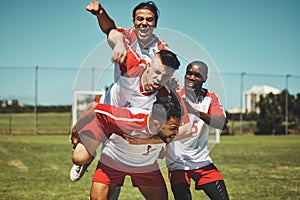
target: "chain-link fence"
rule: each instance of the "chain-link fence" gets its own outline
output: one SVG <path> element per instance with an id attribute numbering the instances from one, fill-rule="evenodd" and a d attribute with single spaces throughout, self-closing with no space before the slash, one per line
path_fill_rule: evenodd
<path id="1" fill-rule="evenodd" d="M 61 67 L 27 66 L 2 66 L 0 69 L 0 104 L 1 108 L 0 119 L 0 134 L 37 133 L 35 134 L 60 133 L 69 133 L 71 122 L 72 113 L 71 108 L 74 89 L 78 89 L 73 85 L 78 75 L 78 71 L 86 73 L 85 77 L 91 77 L 86 79 L 85 84 L 81 89 L 92 90 L 103 90 L 113 82 L 112 66 L 107 68 L 106 72 L 99 77 L 99 69 L 93 66 L 89 68 L 82 69 Z M 226 110 L 229 111 L 236 107 L 243 107 L 244 103 L 242 97 L 243 92 L 248 90 L 255 85 L 267 85 L 282 90 L 287 88 L 290 94 L 295 95 L 300 92 L 299 87 L 300 76 L 287 74 L 268 74 L 250 73 L 246 72 L 240 73 L 220 72 L 224 85 L 226 98 L 220 99 Z M 106 80 L 99 80 L 104 78 Z"/>

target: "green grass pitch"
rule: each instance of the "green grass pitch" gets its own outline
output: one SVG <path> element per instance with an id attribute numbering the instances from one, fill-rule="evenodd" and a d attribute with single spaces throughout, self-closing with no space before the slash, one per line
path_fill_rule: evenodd
<path id="1" fill-rule="evenodd" d="M 216 145 L 211 152 L 211 156 L 224 177 L 231 200 L 232 199 L 252 199 L 256 200 L 267 199 L 273 200 L 280 199 L 300 199 L 300 136 L 229 136 L 225 137 L 221 137 L 221 143 Z M 69 171 L 72 165 L 71 158 L 71 145 L 69 142 L 69 136 L 63 135 L 37 135 L 35 136 L 0 136 L 0 199 L 56 199 L 88 199 L 92 176 L 96 165 L 95 161 L 81 180 L 77 182 L 71 182 L 69 179 Z M 130 179 L 126 179 L 125 185 L 122 189 L 121 194 L 119 199 L 124 200 L 128 199 L 133 200 L 143 199 L 139 191 L 131 186 Z M 195 191 L 192 184 L 192 191 L 193 199 L 208 199 L 202 191 Z M 169 192 L 169 199 L 173 199 L 167 178 L 166 170 L 164 167 L 163 172 L 166 179 Z"/>

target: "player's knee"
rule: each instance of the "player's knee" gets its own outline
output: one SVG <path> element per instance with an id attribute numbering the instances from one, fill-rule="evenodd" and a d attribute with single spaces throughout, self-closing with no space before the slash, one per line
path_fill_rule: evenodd
<path id="1" fill-rule="evenodd" d="M 190 189 L 190 185 L 186 183 L 180 183 L 182 184 L 171 185 L 171 187 L 175 200 L 185 199 L 186 200 L 191 200 L 192 198 Z"/>
<path id="2" fill-rule="evenodd" d="M 74 164 L 79 165 L 83 165 L 90 161 L 91 157 L 92 157 L 91 155 L 81 143 L 78 143 L 78 144 L 74 150 L 73 149 L 72 156 L 72 160 Z"/>
<path id="3" fill-rule="evenodd" d="M 92 184 L 90 192 L 90 199 L 93 200 L 106 200 L 108 199 L 109 185 L 104 184 L 95 182 L 92 182 Z"/>

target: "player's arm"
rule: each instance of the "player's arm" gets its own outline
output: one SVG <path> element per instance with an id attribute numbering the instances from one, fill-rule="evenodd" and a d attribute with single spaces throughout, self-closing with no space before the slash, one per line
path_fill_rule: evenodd
<path id="1" fill-rule="evenodd" d="M 96 116 L 94 112 L 94 110 L 97 104 L 96 102 L 92 102 L 88 107 L 80 116 L 76 122 L 76 124 L 72 127 L 71 134 L 71 141 L 74 146 L 72 147 L 75 148 L 76 146 L 80 141 L 79 135 L 79 131 L 87 124 L 91 122 Z"/>
<path id="2" fill-rule="evenodd" d="M 214 128 L 224 130 L 226 127 L 228 121 L 226 117 L 224 115 L 216 114 L 210 114 L 198 111 L 198 114 L 200 118 L 201 119 L 210 126 Z"/>
<path id="3" fill-rule="evenodd" d="M 125 62 L 127 55 L 126 49 L 125 42 L 124 43 L 125 38 L 124 34 L 114 29 L 113 29 L 109 32 L 108 37 L 108 42 L 113 51 L 112 57 L 112 61 L 120 64 Z"/>
<path id="4" fill-rule="evenodd" d="M 112 61 L 117 63 L 119 64 L 124 63 L 124 62 L 126 58 L 127 54 L 124 42 L 124 36 L 122 36 L 114 33 L 109 39 L 109 35 L 111 31 L 112 30 L 116 30 L 116 26 L 115 23 L 106 12 L 99 2 L 95 1 L 93 1 L 89 3 L 89 4 L 86 8 L 86 9 L 97 17 L 98 22 L 99 26 L 103 33 L 107 35 L 109 43 L 113 50 L 112 59 Z M 115 37 L 114 39 L 111 37 Z"/>
<path id="5" fill-rule="evenodd" d="M 112 19 L 107 13 L 99 2 L 95 1 L 93 1 L 89 3 L 89 4 L 86 8 L 86 10 L 90 12 L 96 16 L 98 21 L 99 26 L 103 33 L 104 33 L 107 35 L 109 34 L 110 30 L 115 29 L 116 27 L 115 23 Z"/>
<path id="6" fill-rule="evenodd" d="M 165 140 L 158 135 L 154 135 L 151 137 L 143 137 L 127 135 L 124 135 L 125 139 L 131 144 L 137 144 L 135 145 L 144 144 L 156 144 L 167 143 L 166 140 Z M 172 141 L 180 140 L 184 138 L 188 137 L 192 135 L 192 131 L 191 127 L 189 123 L 187 123 L 179 127 L 179 132 L 174 138 Z"/>
<path id="7" fill-rule="evenodd" d="M 205 123 L 214 128 L 224 130 L 226 127 L 228 121 L 220 104 L 219 105 L 219 101 L 213 100 L 210 106 L 209 114 L 201 111 L 194 108 L 186 101 L 185 102 L 188 112 L 198 117 L 204 121 Z"/>
<path id="8" fill-rule="evenodd" d="M 192 128 L 190 124 L 191 123 L 186 123 L 182 125 L 179 128 L 179 132 L 175 137 L 173 141 L 180 140 L 184 138 L 188 137 L 192 135 Z"/>
<path id="9" fill-rule="evenodd" d="M 142 144 L 157 144 L 164 143 L 164 142 L 158 135 L 154 135 L 151 137 L 143 137 L 128 135 L 124 135 L 124 138 L 131 144 L 141 145 Z M 138 132 L 136 131 L 135 131 L 136 133 Z"/>

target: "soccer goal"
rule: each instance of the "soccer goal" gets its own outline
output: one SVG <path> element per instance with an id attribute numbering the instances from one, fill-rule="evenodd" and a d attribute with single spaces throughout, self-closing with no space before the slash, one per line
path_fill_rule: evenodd
<path id="1" fill-rule="evenodd" d="M 79 90 L 74 90 L 73 95 L 72 114 L 72 125 L 74 125 L 81 114 L 88 106 L 91 103 L 95 100 L 97 99 L 97 97 L 104 95 L 105 92 L 103 91 L 97 91 Z"/>
<path id="2" fill-rule="evenodd" d="M 216 129 L 211 127 L 209 128 L 208 143 L 208 149 L 211 150 L 212 150 L 215 145 L 216 144 L 220 143 L 220 137 L 221 131 L 220 129 Z"/>

